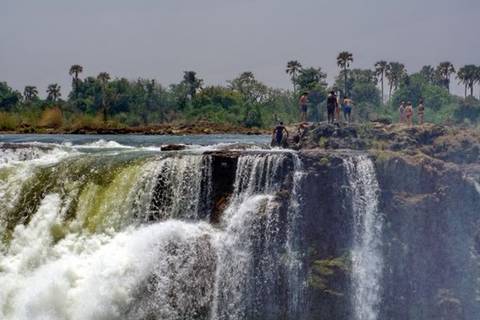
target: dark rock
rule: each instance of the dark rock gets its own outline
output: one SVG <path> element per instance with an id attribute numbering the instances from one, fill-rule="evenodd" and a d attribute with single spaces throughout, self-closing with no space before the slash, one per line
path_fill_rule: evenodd
<path id="1" fill-rule="evenodd" d="M 162 145 L 161 147 L 161 151 L 176 151 L 183 150 L 187 147 L 186 146 L 185 144 L 169 144 L 167 145 Z"/>

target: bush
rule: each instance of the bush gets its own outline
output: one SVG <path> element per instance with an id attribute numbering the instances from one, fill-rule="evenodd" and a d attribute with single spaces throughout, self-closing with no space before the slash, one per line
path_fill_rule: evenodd
<path id="1" fill-rule="evenodd" d="M 42 112 L 38 125 L 39 127 L 48 128 L 53 128 L 57 129 L 63 126 L 63 115 L 61 110 L 57 107 L 53 107 L 45 110 Z"/>
<path id="2" fill-rule="evenodd" d="M 72 117 L 71 123 L 72 122 L 71 126 L 73 130 L 82 129 L 93 129 L 93 130 L 101 128 L 104 126 L 101 115 L 93 116 L 85 114 L 77 114 Z"/>
<path id="3" fill-rule="evenodd" d="M 446 89 L 429 83 L 419 74 L 413 74 L 407 83 L 403 83 L 399 89 L 394 94 L 390 102 L 391 109 L 398 110 L 401 101 L 411 101 L 415 107 L 417 106 L 421 98 L 423 97 L 426 109 L 440 110 L 442 108 L 452 103 L 452 97 Z"/>
<path id="4" fill-rule="evenodd" d="M 458 108 L 454 111 L 454 116 L 457 122 L 477 122 L 480 117 L 480 101 L 472 97 L 468 97 L 465 99 L 460 99 Z"/>
<path id="5" fill-rule="evenodd" d="M 0 112 L 0 130 L 3 131 L 11 131 L 15 130 L 18 124 L 18 122 L 16 118 L 11 114 L 6 112 Z"/>

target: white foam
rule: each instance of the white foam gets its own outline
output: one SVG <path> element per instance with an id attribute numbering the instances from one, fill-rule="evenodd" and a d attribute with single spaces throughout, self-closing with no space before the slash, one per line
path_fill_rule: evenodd
<path id="1" fill-rule="evenodd" d="M 77 149 L 86 149 L 84 148 L 93 149 L 130 149 L 135 148 L 132 146 L 124 145 L 112 140 L 106 141 L 108 140 L 101 139 L 94 142 L 89 143 L 81 145 L 75 145 L 74 147 Z"/>
<path id="2" fill-rule="evenodd" d="M 147 280 L 154 270 L 161 270 L 156 273 L 158 284 L 170 287 L 170 278 L 167 272 L 173 262 L 179 271 L 187 258 L 180 251 L 176 257 L 167 259 L 169 243 L 182 244 L 189 246 L 195 245 L 197 239 L 201 239 L 216 232 L 206 223 L 191 224 L 178 221 L 169 221 L 146 226 L 130 227 L 111 236 L 104 234 L 70 234 L 55 245 L 49 229 L 60 220 L 61 203 L 59 195 L 49 195 L 43 201 L 38 211 L 27 227 L 20 226 L 16 228 L 10 249 L 6 255 L 0 257 L 0 318 L 8 320 L 39 319 L 59 320 L 68 319 L 124 319 L 129 305 L 134 301 L 139 285 Z M 174 319 L 166 300 L 162 301 L 162 296 L 157 296 L 157 312 L 166 315 L 165 319 Z"/>

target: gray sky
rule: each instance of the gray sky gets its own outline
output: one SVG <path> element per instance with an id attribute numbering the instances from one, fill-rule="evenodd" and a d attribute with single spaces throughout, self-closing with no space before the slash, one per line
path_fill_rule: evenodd
<path id="1" fill-rule="evenodd" d="M 69 66 L 80 63 L 84 68 L 83 76 L 94 75 L 107 70 L 113 77 L 154 78 L 163 84 L 181 81 L 183 70 L 194 70 L 209 84 L 222 84 L 244 71 L 253 71 L 258 79 L 271 86 L 284 88 L 291 87 L 284 70 L 287 60 L 297 59 L 305 66 L 321 67 L 328 73 L 330 82 L 337 72 L 336 56 L 339 51 L 348 50 L 354 54 L 354 67 L 370 67 L 379 59 L 404 62 L 409 72 L 417 71 L 423 64 L 436 64 L 444 60 L 450 60 L 457 66 L 469 63 L 480 64 L 480 42 L 479 38 L 480 0 L 268 0 L 37 0 L 0 0 L 0 81 L 6 81 L 16 89 L 23 90 L 24 85 L 37 85 L 42 94 L 49 83 L 59 83 L 64 91 L 70 87 Z"/>

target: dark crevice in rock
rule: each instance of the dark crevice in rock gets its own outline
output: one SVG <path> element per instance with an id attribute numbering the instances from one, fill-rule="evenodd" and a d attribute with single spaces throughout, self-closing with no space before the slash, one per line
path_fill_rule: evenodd
<path id="1" fill-rule="evenodd" d="M 210 213 L 210 223 L 218 223 L 220 220 L 222 212 L 226 208 L 234 190 L 235 177 L 237 168 L 237 164 L 240 153 L 236 152 L 210 152 L 205 154 L 211 156 L 211 199 L 212 205 Z"/>

